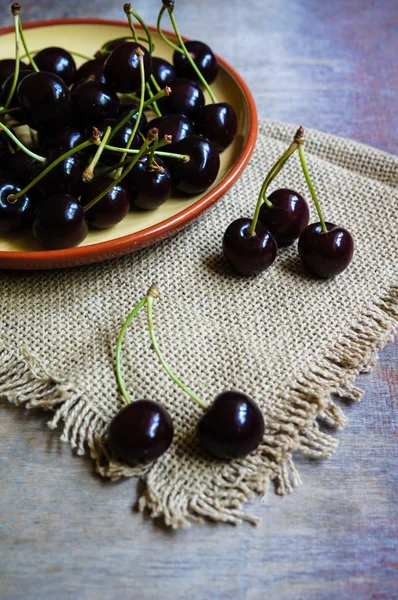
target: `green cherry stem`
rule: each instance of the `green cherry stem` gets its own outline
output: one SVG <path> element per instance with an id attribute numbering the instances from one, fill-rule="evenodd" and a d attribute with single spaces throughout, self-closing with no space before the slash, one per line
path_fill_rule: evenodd
<path id="1" fill-rule="evenodd" d="M 189 62 L 207 91 L 213 103 L 216 104 L 217 100 L 209 85 L 199 69 L 195 63 L 191 55 L 187 49 L 183 40 L 179 32 L 177 24 L 174 15 L 174 6 L 170 6 L 172 7 L 168 7 L 168 11 L 171 22 L 179 43 L 186 57 Z"/>
<path id="2" fill-rule="evenodd" d="M 34 71 L 39 72 L 39 69 L 32 56 L 31 52 L 30 52 L 26 42 L 24 33 L 21 21 L 19 21 L 19 31 L 21 38 L 21 39 L 25 52 Z"/>
<path id="3" fill-rule="evenodd" d="M 140 24 L 144 30 L 146 36 L 146 40 L 148 44 L 149 49 L 149 53 L 152 55 L 153 52 L 155 47 L 153 43 L 151 34 L 144 20 L 140 16 L 131 6 L 131 4 L 125 4 L 125 7 L 129 6 L 128 10 L 128 14 L 132 15 Z M 143 39 L 138 37 L 137 35 L 137 39 Z M 126 13 L 126 8 L 124 8 L 124 9 Z"/>
<path id="4" fill-rule="evenodd" d="M 164 14 L 167 9 L 167 6 L 163 5 L 159 13 L 157 21 L 157 29 L 160 36 L 163 41 L 169 46 L 175 50 L 183 54 L 184 54 L 184 51 L 170 40 L 169 40 L 163 32 L 161 26 L 161 22 Z"/>
<path id="5" fill-rule="evenodd" d="M 91 181 L 94 177 L 94 170 L 104 150 L 107 141 L 111 132 L 111 128 L 112 127 L 108 126 L 105 132 L 94 156 L 90 163 L 83 172 L 82 176 L 83 180 L 87 183 Z"/>
<path id="6" fill-rule="evenodd" d="M 4 114 L 11 114 L 13 113 L 21 110 L 19 106 L 9 109 L 5 109 L 4 107 L 0 107 L 0 116 Z"/>
<path id="7" fill-rule="evenodd" d="M 290 157 L 304 141 L 304 130 L 301 125 L 295 135 L 293 141 L 287 149 L 271 168 L 263 182 L 258 198 L 254 215 L 250 226 L 248 230 L 248 235 L 254 235 L 262 203 L 264 201 L 269 208 L 273 205 L 266 196 L 266 192 L 269 185 L 275 178 L 282 169 L 285 164 Z"/>
<path id="8" fill-rule="evenodd" d="M 10 202 L 14 202 L 21 196 L 27 192 L 32 188 L 54 168 L 60 163 L 64 160 L 70 156 L 83 150 L 91 145 L 100 145 L 99 131 L 94 127 L 93 135 L 89 139 L 72 149 L 68 151 L 48 165 L 42 172 L 24 188 L 16 194 L 12 194 L 6 199 Z"/>
<path id="9" fill-rule="evenodd" d="M 155 351 L 162 366 L 171 379 L 185 392 L 201 407 L 206 410 L 209 406 L 209 405 L 179 379 L 174 373 L 163 356 L 160 349 L 154 332 L 152 312 L 154 299 L 158 297 L 159 293 L 156 287 L 153 285 L 148 292 L 146 299 L 147 311 L 147 320 L 149 332 L 153 348 Z"/>
<path id="10" fill-rule="evenodd" d="M 304 150 L 302 144 L 299 147 L 299 155 L 302 168 L 307 184 L 317 211 L 320 223 L 321 223 L 322 231 L 326 233 L 328 231 L 326 226 L 320 204 L 308 172 L 308 171 L 304 154 Z"/>
<path id="11" fill-rule="evenodd" d="M 20 40 L 19 23 L 20 6 L 18 3 L 14 3 L 11 8 L 12 14 L 14 18 L 15 42 L 15 67 L 12 84 L 4 107 L 6 109 L 8 108 L 13 97 L 16 87 L 18 79 L 19 73 L 20 52 L 19 47 Z"/>
<path id="12" fill-rule="evenodd" d="M 148 164 L 151 165 L 153 162 L 155 158 L 155 153 L 161 148 L 171 143 L 172 141 L 172 136 L 170 135 L 165 135 L 163 139 L 162 140 L 156 139 L 155 140 L 152 145 L 148 160 Z"/>
<path id="13" fill-rule="evenodd" d="M 10 130 L 7 126 L 2 123 L 0 123 L 0 130 L 3 130 L 11 140 L 13 140 L 18 147 L 24 152 L 28 155 L 35 159 L 37 161 L 43 163 L 46 161 L 46 158 L 35 153 L 27 148 Z"/>
<path id="14" fill-rule="evenodd" d="M 116 147 L 111 145 L 106 144 L 104 149 L 123 154 L 124 153 L 131 155 L 136 155 L 141 151 L 137 149 L 128 149 L 120 147 Z M 160 151 L 156 150 L 155 155 L 168 157 L 178 159 L 184 162 L 189 162 L 190 158 L 188 155 L 179 154 L 175 153 Z"/>
<path id="15" fill-rule="evenodd" d="M 118 384 L 121 392 L 127 404 L 131 404 L 131 399 L 127 391 L 122 374 L 121 369 L 121 358 L 122 344 L 127 330 L 131 322 L 139 311 L 143 308 L 147 301 L 147 296 L 146 296 L 140 300 L 140 301 L 134 308 L 123 325 L 118 338 L 116 348 L 116 375 Z"/>

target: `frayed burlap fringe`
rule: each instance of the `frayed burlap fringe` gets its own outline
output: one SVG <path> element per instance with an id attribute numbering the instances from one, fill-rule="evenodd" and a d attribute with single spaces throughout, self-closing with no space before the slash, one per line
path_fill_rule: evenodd
<path id="1" fill-rule="evenodd" d="M 377 359 L 377 354 L 386 343 L 391 340 L 398 326 L 398 286 L 391 288 L 389 294 L 362 315 L 357 325 L 353 327 L 334 346 L 329 348 L 319 363 L 303 377 L 288 385 L 286 395 L 267 421 L 267 427 L 262 444 L 254 455 L 227 464 L 222 474 L 209 472 L 200 494 L 190 495 L 177 473 L 162 481 L 161 487 L 151 467 L 134 469 L 120 463 L 110 454 L 106 444 L 107 417 L 94 409 L 86 392 L 53 376 L 26 350 L 1 349 L 0 354 L 0 397 L 16 404 L 24 404 L 28 408 L 52 409 L 55 413 L 49 424 L 50 429 L 63 424 L 61 439 L 68 442 L 81 455 L 86 444 L 89 448 L 99 474 L 112 480 L 137 475 L 145 479 L 146 487 L 137 505 L 140 510 L 148 509 L 153 518 L 162 517 L 167 525 L 177 529 L 189 526 L 191 521 L 201 522 L 204 518 L 236 524 L 243 520 L 256 524 L 257 518 L 241 510 L 242 504 L 256 493 L 265 496 L 269 480 L 275 480 L 277 494 L 290 493 L 301 481 L 292 459 L 292 452 L 297 451 L 314 458 L 329 458 L 339 444 L 335 438 L 321 430 L 317 418 L 336 428 L 345 427 L 347 420 L 342 410 L 332 399 L 332 394 L 351 401 L 359 401 L 362 391 L 352 383 L 359 373 L 369 371 Z"/>

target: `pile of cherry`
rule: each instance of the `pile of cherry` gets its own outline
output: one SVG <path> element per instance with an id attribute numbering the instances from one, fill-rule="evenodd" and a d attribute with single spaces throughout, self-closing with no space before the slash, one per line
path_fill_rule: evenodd
<path id="1" fill-rule="evenodd" d="M 175 19 L 173 2 L 163 1 L 158 20 L 159 34 L 174 49 L 173 64 L 152 55 L 154 47 L 149 29 L 128 3 L 124 7 L 131 29 L 131 35 L 105 43 L 95 56 L 77 69 L 72 52 L 56 47 L 45 48 L 32 55 L 27 48 L 20 19 L 20 4 L 11 5 L 15 23 L 16 58 L 0 60 L 0 212 L 0 233 L 7 234 L 29 228 L 44 249 L 58 249 L 76 246 L 84 240 L 90 227 L 100 229 L 114 226 L 126 216 L 130 209 L 152 210 L 164 203 L 172 195 L 201 194 L 215 182 L 220 166 L 219 153 L 229 146 L 236 135 L 238 119 L 231 104 L 217 101 L 209 85 L 217 77 L 219 64 L 212 51 L 206 44 L 196 41 L 184 43 L 180 36 Z M 180 45 L 167 39 L 161 28 L 161 18 L 166 11 L 169 15 Z M 30 127 L 31 140 L 25 147 L 18 132 L 21 125 Z M 20 61 L 19 47 L 22 40 L 30 64 Z M 203 88 L 208 91 L 212 103 L 206 105 Z M 156 115 L 148 123 L 145 109 Z M 143 30 L 136 30 L 134 20 L 143 24 Z"/>

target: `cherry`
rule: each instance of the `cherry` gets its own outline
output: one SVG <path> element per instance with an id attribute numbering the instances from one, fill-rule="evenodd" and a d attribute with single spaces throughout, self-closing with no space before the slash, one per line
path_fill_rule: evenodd
<path id="1" fill-rule="evenodd" d="M 82 83 L 89 79 L 104 84 L 106 83 L 105 78 L 103 72 L 104 67 L 103 65 L 103 61 L 99 59 L 91 59 L 86 62 L 80 66 L 76 73 L 74 86 L 75 88 Z"/>
<path id="2" fill-rule="evenodd" d="M 34 56 L 34 60 L 39 70 L 52 73 L 60 77 L 65 82 L 67 86 L 71 85 L 75 79 L 76 71 L 76 64 L 71 54 L 65 49 L 58 47 L 49 47 L 41 50 Z"/>
<path id="3" fill-rule="evenodd" d="M 252 223 L 252 219 L 246 218 L 239 218 L 231 223 L 225 231 L 223 239 L 223 250 L 225 258 L 238 274 L 245 276 L 254 276 L 269 268 L 275 260 L 277 252 L 277 245 L 274 239 L 266 227 L 258 221 L 254 233 L 250 235 L 249 230 Z"/>
<path id="4" fill-rule="evenodd" d="M 218 395 L 211 406 L 199 421 L 197 428 L 200 444 L 207 451 L 217 457 L 225 459 L 243 458 L 255 450 L 262 440 L 265 428 L 263 416 L 259 407 L 249 396 L 237 391 L 228 391 Z"/>
<path id="5" fill-rule="evenodd" d="M 117 92 L 130 93 L 140 88 L 141 80 L 138 54 L 136 52 L 138 48 L 142 51 L 144 64 L 145 78 L 147 80 L 151 72 L 151 57 L 148 51 L 141 45 L 137 43 L 127 42 L 115 48 L 106 61 L 104 67 L 104 73 L 107 83 L 113 87 Z"/>
<path id="6" fill-rule="evenodd" d="M 191 120 L 187 117 L 183 115 L 172 114 L 152 119 L 147 126 L 147 132 L 153 128 L 158 129 L 158 133 L 159 139 L 163 139 L 165 135 L 171 135 L 173 142 L 173 149 L 175 144 L 187 137 L 192 136 L 195 132 L 194 126 Z"/>
<path id="7" fill-rule="evenodd" d="M 3 84 L 9 76 L 14 74 L 16 62 L 15 59 L 2 59 L 0 62 L 0 89 Z M 23 61 L 19 61 L 19 70 L 31 70 L 30 66 L 25 64 Z"/>
<path id="8" fill-rule="evenodd" d="M 195 125 L 197 132 L 203 135 L 212 141 L 220 152 L 227 148 L 231 144 L 235 137 L 237 132 L 237 117 L 234 108 L 226 102 L 205 105 L 194 117 Z"/>
<path id="9" fill-rule="evenodd" d="M 61 149 L 68 150 L 76 147 L 83 142 L 85 138 L 80 130 L 72 126 L 65 126 L 51 131 L 41 130 L 39 132 L 39 141 L 41 146 L 45 149 Z"/>
<path id="10" fill-rule="evenodd" d="M 85 213 L 88 224 L 97 229 L 103 229 L 111 227 L 120 222 L 129 212 L 131 199 L 129 193 L 121 183 L 117 184 L 91 208 Z M 113 180 L 107 177 L 100 177 L 89 184 L 85 186 L 80 201 L 83 207 L 97 196 L 108 187 Z"/>
<path id="11" fill-rule="evenodd" d="M 174 433 L 174 429 L 171 417 L 167 410 L 159 404 L 151 400 L 139 400 L 123 407 L 110 422 L 108 433 L 109 446 L 118 458 L 132 466 L 152 462 L 166 452 L 171 445 Z"/>
<path id="12" fill-rule="evenodd" d="M 327 232 L 323 231 L 321 223 L 319 222 L 308 225 L 300 235 L 298 246 L 298 250 L 301 260 L 310 273 L 320 278 L 330 278 L 344 271 L 348 266 L 353 256 L 354 250 L 354 242 L 350 233 L 345 229 L 331 223 L 325 222 Z"/>
<path id="13" fill-rule="evenodd" d="M 162 58 L 152 56 L 152 74 L 160 88 L 164 89 L 163 88 L 169 85 L 169 83 L 175 79 L 177 75 L 173 66 L 169 62 Z"/>
<path id="14" fill-rule="evenodd" d="M 211 49 L 205 43 L 198 41 L 190 41 L 185 43 L 185 47 L 192 57 L 195 64 L 206 80 L 209 85 L 215 80 L 219 67 L 217 59 Z M 175 50 L 173 57 L 173 62 L 175 69 L 179 76 L 190 80 L 199 82 L 200 80 L 184 54 Z"/>
<path id="15" fill-rule="evenodd" d="M 17 93 L 19 104 L 26 114 L 28 125 L 34 129 L 45 127 L 49 128 L 54 126 L 60 127 L 68 121 L 70 110 L 70 94 L 68 88 L 61 78 L 56 75 L 45 72 L 32 72 L 24 78 L 18 86 Z"/>
<path id="16" fill-rule="evenodd" d="M 188 80 L 182 79 L 176 79 L 169 83 L 172 93 L 168 96 L 166 96 L 158 100 L 158 106 L 162 113 L 167 114 L 173 113 L 182 114 L 191 117 L 203 108 L 205 104 L 205 101 L 203 93 L 198 85 Z"/>
<path id="17" fill-rule="evenodd" d="M 8 106 L 10 108 L 15 108 L 19 106 L 19 103 L 17 95 L 17 90 L 18 86 L 23 79 L 28 75 L 29 75 L 33 72 L 27 69 L 19 70 L 16 87 L 10 102 Z M 13 83 L 14 76 L 12 73 L 4 82 L 1 88 L 0 99 L 1 104 L 5 105 L 12 87 Z"/>
<path id="18" fill-rule="evenodd" d="M 7 136 L 1 131 L 0 132 L 0 163 L 3 167 L 6 162 L 10 158 L 11 154 L 9 146 L 9 141 Z"/>
<path id="19" fill-rule="evenodd" d="M 125 148 L 132 133 L 134 125 L 131 121 L 127 121 L 116 133 L 108 143 L 114 146 Z M 101 162 L 107 165 L 112 165 L 118 163 L 121 158 L 121 154 L 110 150 L 104 150 L 101 156 Z M 100 123 L 97 127 L 102 137 L 109 125 L 112 129 L 119 121 L 119 117 L 116 119 L 106 119 Z M 137 132 L 130 146 L 131 149 L 138 149 L 142 144 L 142 139 L 138 132 Z M 95 147 L 89 147 L 88 150 L 90 154 L 94 153 L 96 149 Z"/>
<path id="20" fill-rule="evenodd" d="M 16 182 L 24 188 L 31 180 L 31 174 L 33 167 L 36 163 L 36 160 L 21 150 L 17 150 L 14 154 L 11 155 L 7 163 L 7 173 L 10 179 Z"/>
<path id="21" fill-rule="evenodd" d="M 97 126 L 97 123 L 107 118 L 112 118 L 117 116 L 120 104 L 118 97 L 110 86 L 96 81 L 87 81 L 73 89 L 71 96 L 73 113 L 77 121 L 82 123 L 86 123 Z"/>
<path id="22" fill-rule="evenodd" d="M 38 204 L 33 217 L 33 233 L 36 238 L 42 247 L 46 249 L 60 249 L 74 247 L 81 243 L 86 237 L 88 232 L 88 228 L 83 209 L 77 199 L 67 194 L 59 193 L 43 198 Z"/>
<path id="23" fill-rule="evenodd" d="M 73 154 L 62 161 L 57 165 L 36 184 L 32 189 L 30 193 L 35 196 L 39 197 L 56 193 L 66 194 L 79 197 L 83 187 L 83 178 L 82 180 L 83 166 L 78 154 Z M 47 160 L 45 164 L 35 162 L 30 171 L 30 180 L 32 181 L 43 170 L 50 164 L 65 153 L 65 149 L 50 149 L 45 154 Z"/>
<path id="24" fill-rule="evenodd" d="M 143 156 L 136 164 L 130 173 L 131 190 L 130 191 L 132 205 L 138 208 L 146 210 L 154 209 L 161 205 L 170 197 L 172 188 L 172 182 L 170 174 L 164 162 L 157 157 L 154 162 L 150 164 L 148 156 Z"/>
<path id="25" fill-rule="evenodd" d="M 220 159 L 217 150 L 210 141 L 201 136 L 195 135 L 184 138 L 173 146 L 173 152 L 191 157 L 188 162 L 172 158 L 164 159 L 170 171 L 174 184 L 179 191 L 189 194 L 198 194 L 204 191 L 213 184 L 218 174 L 220 163 Z"/>
<path id="26" fill-rule="evenodd" d="M 128 104 L 121 104 L 120 107 L 117 119 L 119 121 L 132 111 L 133 109 L 138 108 L 138 103 L 130 103 Z M 144 134 L 146 130 L 148 122 L 146 115 L 142 112 L 139 126 L 138 127 L 138 132 L 142 132 Z M 128 121 L 134 125 L 137 119 L 138 113 L 135 113 Z M 113 144 L 113 137 L 112 142 Z"/>
<path id="27" fill-rule="evenodd" d="M 130 40 L 124 38 L 122 39 L 116 39 L 106 43 L 94 54 L 96 60 L 102 61 L 104 63 L 113 50 L 123 45 Z"/>
<path id="28" fill-rule="evenodd" d="M 18 230 L 30 219 L 32 212 L 32 206 L 30 198 L 25 193 L 21 196 L 13 203 L 8 197 L 13 194 L 17 194 L 22 189 L 15 183 L 5 180 L 0 180 L 0 233 L 10 233 Z"/>
<path id="29" fill-rule="evenodd" d="M 309 211 L 308 204 L 302 196 L 293 190 L 283 188 L 276 190 L 269 195 L 266 202 L 262 204 L 259 215 L 259 221 L 263 223 L 271 233 L 278 245 L 283 246 L 290 245 L 297 239 L 308 224 L 309 220 Z"/>

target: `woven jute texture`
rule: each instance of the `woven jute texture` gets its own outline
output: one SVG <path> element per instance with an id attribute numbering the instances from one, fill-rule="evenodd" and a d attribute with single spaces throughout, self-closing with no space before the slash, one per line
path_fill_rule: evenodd
<path id="1" fill-rule="evenodd" d="M 345 426 L 346 418 L 330 394 L 358 401 L 362 392 L 352 384 L 357 374 L 372 367 L 378 351 L 392 336 L 398 323 L 398 192 L 398 158 L 353 142 L 307 129 L 306 153 L 308 166 L 328 220 L 347 227 L 355 236 L 356 252 L 350 268 L 332 281 L 318 281 L 304 274 L 295 247 L 280 250 L 275 264 L 265 274 L 250 279 L 237 278 L 224 263 L 221 251 L 223 231 L 234 218 L 252 215 L 262 178 L 293 138 L 296 127 L 262 120 L 255 154 L 239 182 L 216 204 L 181 234 L 135 254 L 94 266 L 49 272 L 1 272 L 2 301 L 0 305 L 1 340 L 0 369 L 0 396 L 14 403 L 54 410 L 49 426 L 60 429 L 62 438 L 82 455 L 87 447 L 101 476 L 115 479 L 139 475 L 147 482 L 138 505 L 176 529 L 206 518 L 233 523 L 257 520 L 242 510 L 243 502 L 256 493 L 265 494 L 269 480 L 275 480 L 278 493 L 290 492 L 300 480 L 290 455 L 298 450 L 310 456 L 326 458 L 333 453 L 338 442 L 319 427 L 319 418 L 336 427 Z M 175 424 L 175 439 L 169 451 L 150 467 L 132 469 L 112 458 L 106 444 L 107 423 L 122 405 L 114 374 L 114 354 L 117 335 L 126 317 L 154 280 L 161 293 L 156 301 L 154 319 L 159 342 L 170 365 L 193 390 L 210 402 L 222 390 L 235 389 L 248 393 L 261 405 L 266 425 L 264 440 L 255 453 L 247 458 L 224 463 L 204 455 L 198 447 L 194 429 L 202 411 L 162 371 L 147 334 L 145 315 L 140 315 L 129 330 L 124 343 L 123 370 L 131 397 L 156 399 L 170 410 Z M 292 156 L 273 187 L 291 187 L 310 199 L 297 155 Z"/>

